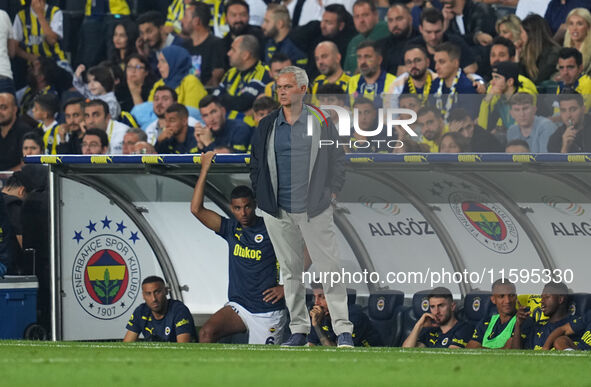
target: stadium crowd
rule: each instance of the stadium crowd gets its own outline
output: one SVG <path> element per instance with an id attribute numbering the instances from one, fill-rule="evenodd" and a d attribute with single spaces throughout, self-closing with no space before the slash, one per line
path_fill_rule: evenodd
<path id="1" fill-rule="evenodd" d="M 236 187 L 231 196 L 234 219 L 226 219 L 203 208 L 203 193 L 207 170 L 199 176 L 191 209 L 196 218 L 230 244 L 230 261 L 251 251 L 261 252 L 263 268 L 247 268 L 231 262 L 229 293 L 230 302 L 212 316 L 199 333 L 198 341 L 211 342 L 248 329 L 252 343 L 279 344 L 285 323 L 286 307 L 292 317 L 290 345 L 385 345 L 384 337 L 376 334 L 370 320 L 359 309 L 348 307 L 327 287 L 314 288 L 314 302 L 300 327 L 309 331 L 294 331 L 294 310 L 303 311 L 305 303 L 278 284 L 275 253 L 280 241 L 310 248 L 314 260 L 319 258 L 304 233 L 295 243 L 276 233 L 280 223 L 266 234 L 273 217 L 254 216 L 255 202 L 310 215 L 310 203 L 289 203 L 303 206 L 303 211 L 282 205 L 281 188 L 296 189 L 279 178 L 279 193 L 269 205 L 260 194 L 272 184 L 260 176 L 268 172 L 265 143 L 252 134 L 276 128 L 278 132 L 297 125 L 280 106 L 289 106 L 290 87 L 302 90 L 310 104 L 338 106 L 356 111 L 351 137 L 339 139 L 346 152 L 450 152 L 568 153 L 591 152 L 591 3 L 583 0 L 543 0 L 533 6 L 530 0 L 393 0 L 327 0 L 270 1 L 250 0 L 163 1 L 87 0 L 79 27 L 73 22 L 76 11 L 59 8 L 71 2 L 23 0 L 18 8 L 8 7 L 0 11 L 0 171 L 17 171 L 7 183 L 4 194 L 22 200 L 36 189 L 39 177 L 23 163 L 23 156 L 46 154 L 176 154 L 201 153 L 210 163 L 214 153 L 248 153 L 258 165 L 253 181 L 254 194 L 248 187 Z M 455 303 L 448 289 L 435 289 L 428 296 L 429 312 L 418 317 L 402 346 L 480 348 L 589 349 L 591 333 L 582 318 L 569 316 L 567 291 L 562 284 L 547 284 L 541 295 L 542 310 L 548 320 L 533 320 L 526 307 L 517 307 L 515 286 L 503 280 L 493 285 L 491 299 L 498 312 L 473 326 L 455 316 Z M 149 276 L 143 283 L 144 304 L 137 309 L 129 323 L 125 341 L 135 341 L 142 333 L 147 340 L 195 341 L 190 313 L 181 303 L 167 300 L 164 280 Z M 415 137 L 399 126 L 389 138 L 384 123 L 387 109 L 405 109 L 416 114 Z M 278 169 L 284 168 L 285 153 L 304 145 L 286 136 L 283 143 L 274 140 Z M 326 212 L 339 187 L 320 193 L 315 218 Z M 261 275 L 268 279 L 264 284 L 237 280 Z M 337 125 L 340 117 L 331 109 L 329 115 Z"/>
<path id="2" fill-rule="evenodd" d="M 591 105 L 591 5 L 581 0 L 552 0 L 534 8 L 528 1 L 423 0 L 386 2 L 382 0 L 332 1 L 303 0 L 292 2 L 228 0 L 191 1 L 185 0 L 133 2 L 124 0 L 87 1 L 84 10 L 72 10 L 71 1 L 23 0 L 19 7 L 7 6 L 0 13 L 0 103 L 1 109 L 0 170 L 19 170 L 24 154 L 91 154 L 249 152 L 252 133 L 260 119 L 279 106 L 276 79 L 281 69 L 291 65 L 305 69 L 310 80 L 308 102 L 321 105 L 334 104 L 359 110 L 358 129 L 339 143 L 349 152 L 578 152 L 591 150 L 588 110 Z M 366 135 L 385 124 L 385 109 L 406 108 L 416 112 L 415 137 L 398 128 L 392 137 L 386 137 L 386 129 Z"/>

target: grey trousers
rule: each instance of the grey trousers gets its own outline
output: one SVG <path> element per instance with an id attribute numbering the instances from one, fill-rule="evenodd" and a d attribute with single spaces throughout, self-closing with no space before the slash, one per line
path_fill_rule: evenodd
<path id="1" fill-rule="evenodd" d="M 286 303 L 290 314 L 290 329 L 292 333 L 298 333 L 309 334 L 311 325 L 305 302 L 306 290 L 302 280 L 304 265 L 305 248 L 307 247 L 316 272 L 326 272 L 341 271 L 341 266 L 336 241 L 336 235 L 334 230 L 333 209 L 330 205 L 324 212 L 317 216 L 308 220 L 307 213 L 289 213 L 281 208 L 278 218 L 263 212 L 263 217 L 276 254 L 281 267 L 281 273 L 283 278 Z M 347 332 L 352 334 L 353 326 L 349 320 L 346 289 L 345 285 L 340 283 L 332 285 L 324 283 L 323 288 L 331 318 L 333 330 L 336 335 Z"/>

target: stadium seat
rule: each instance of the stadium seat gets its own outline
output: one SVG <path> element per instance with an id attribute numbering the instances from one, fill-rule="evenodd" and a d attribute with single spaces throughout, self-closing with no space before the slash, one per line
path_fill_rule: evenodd
<path id="1" fill-rule="evenodd" d="M 573 316 L 577 315 L 583 317 L 588 321 L 591 321 L 591 294 L 585 293 L 577 293 L 571 295 L 571 299 L 569 307 L 569 311 Z"/>
<path id="2" fill-rule="evenodd" d="M 400 313 L 404 302 L 404 293 L 396 290 L 384 290 L 377 293 L 371 294 L 368 301 L 368 314 L 373 325 L 378 332 L 385 346 L 394 346 L 399 344 L 402 330 L 402 319 L 403 313 Z"/>
<path id="3" fill-rule="evenodd" d="M 429 311 L 428 295 L 431 293 L 431 289 L 420 291 L 413 295 L 412 304 L 411 308 L 405 309 L 402 313 L 402 330 L 400 338 L 400 342 L 403 342 L 408 336 L 412 330 L 414 326 L 422 314 Z"/>
<path id="4" fill-rule="evenodd" d="M 484 291 L 475 291 L 465 296 L 463 306 L 462 313 L 457 317 L 473 325 L 476 325 L 481 320 L 490 316 L 496 311 L 496 307 L 492 303 L 490 297 L 492 292 Z"/>

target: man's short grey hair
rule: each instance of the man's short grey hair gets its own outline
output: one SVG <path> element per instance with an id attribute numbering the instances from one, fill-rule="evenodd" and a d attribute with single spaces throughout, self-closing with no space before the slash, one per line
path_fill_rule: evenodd
<path id="1" fill-rule="evenodd" d="M 287 66 L 280 71 L 279 75 L 288 74 L 294 74 L 297 84 L 298 87 L 304 86 L 308 86 L 309 84 L 309 79 L 305 70 L 299 67 L 295 66 Z"/>
<path id="2" fill-rule="evenodd" d="M 126 133 L 127 134 L 136 134 L 138 137 L 138 142 L 147 142 L 147 135 L 142 129 L 133 127 L 129 129 L 128 129 Z"/>
<path id="3" fill-rule="evenodd" d="M 252 57 L 258 60 L 260 55 L 260 44 L 258 40 L 255 36 L 247 34 L 239 37 L 242 38 L 239 47 L 241 51 L 246 51 L 250 53 Z"/>

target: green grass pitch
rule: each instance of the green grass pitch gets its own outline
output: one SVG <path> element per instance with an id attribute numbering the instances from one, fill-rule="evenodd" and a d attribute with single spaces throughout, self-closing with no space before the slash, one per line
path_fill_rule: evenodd
<path id="1" fill-rule="evenodd" d="M 350 349 L 320 348 L 284 348 L 264 346 L 213 344 L 215 345 L 189 344 L 182 345 L 159 343 L 60 343 L 15 341 L 0 341 L 0 386 L 15 386 L 157 386 L 166 387 L 189 386 L 356 386 L 364 387 L 383 386 L 548 386 L 591 386 L 591 353 L 579 352 L 560 353 L 554 352 L 463 350 L 441 350 L 386 348 Z"/>

